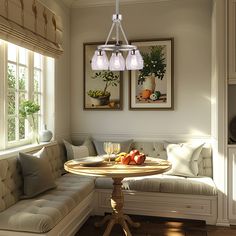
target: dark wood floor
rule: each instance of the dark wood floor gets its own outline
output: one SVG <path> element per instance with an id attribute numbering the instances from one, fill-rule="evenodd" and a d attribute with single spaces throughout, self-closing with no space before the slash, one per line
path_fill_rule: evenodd
<path id="1" fill-rule="evenodd" d="M 236 227 L 223 227 L 207 226 L 204 222 L 200 221 L 182 220 L 169 219 L 165 218 L 152 217 L 136 216 L 132 216 L 133 220 L 141 222 L 141 228 L 130 228 L 131 232 L 133 236 L 236 236 Z M 98 216 L 93 216 L 92 218 L 91 216 L 75 236 L 102 236 L 106 225 L 100 228 L 96 228 L 93 224 L 97 221 L 99 221 L 104 217 Z M 123 236 L 124 234 L 119 225 L 116 225 L 111 232 L 111 236 Z"/>

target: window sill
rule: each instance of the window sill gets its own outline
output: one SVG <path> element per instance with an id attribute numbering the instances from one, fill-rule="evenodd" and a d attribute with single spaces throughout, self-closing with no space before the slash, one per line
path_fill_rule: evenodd
<path id="1" fill-rule="evenodd" d="M 7 158 L 12 157 L 18 155 L 19 152 L 29 152 L 36 151 L 42 148 L 42 147 L 54 145 L 58 142 L 54 141 L 51 141 L 49 142 L 43 142 L 39 144 L 31 144 L 18 147 L 4 150 L 0 151 L 0 158 Z"/>

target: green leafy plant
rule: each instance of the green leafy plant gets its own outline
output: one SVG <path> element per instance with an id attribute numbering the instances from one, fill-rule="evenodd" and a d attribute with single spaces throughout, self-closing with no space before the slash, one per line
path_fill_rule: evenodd
<path id="1" fill-rule="evenodd" d="M 165 56 L 163 50 L 164 50 L 164 46 L 154 46 L 150 47 L 150 52 L 145 53 L 141 53 L 144 61 L 144 66 L 142 70 L 141 69 L 138 78 L 138 84 L 143 84 L 144 81 L 146 76 L 152 76 L 157 77 L 157 78 L 162 80 L 165 74 L 166 70 Z"/>
<path id="2" fill-rule="evenodd" d="M 40 106 L 33 101 L 29 100 L 25 100 L 27 101 L 23 101 L 20 106 L 19 111 L 20 116 L 28 120 L 34 134 L 37 133 L 37 125 L 36 123 L 34 114 L 38 112 L 40 110 Z M 38 135 L 36 135 L 36 140 L 38 144 L 39 142 Z"/>
<path id="3" fill-rule="evenodd" d="M 102 90 L 90 90 L 86 93 L 91 97 L 96 98 L 102 97 L 106 97 L 110 96 L 110 92 L 107 91 L 107 89 L 111 86 L 118 86 L 119 82 L 120 82 L 119 77 L 119 75 L 115 74 L 111 71 L 102 71 L 100 72 L 96 72 L 92 79 L 102 79 L 102 80 L 105 84 L 104 89 Z"/>

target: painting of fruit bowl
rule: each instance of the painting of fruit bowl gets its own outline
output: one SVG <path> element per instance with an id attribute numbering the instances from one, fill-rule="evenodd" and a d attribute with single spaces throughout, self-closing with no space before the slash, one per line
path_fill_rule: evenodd
<path id="1" fill-rule="evenodd" d="M 84 48 L 83 46 L 84 52 L 84 109 L 91 110 L 101 109 L 104 110 L 122 110 L 122 73 L 115 71 L 93 71 L 91 68 L 91 60 L 96 49 L 98 45 L 103 44 L 102 42 L 100 43 L 84 43 Z M 107 55 L 108 57 L 111 55 Z"/>
<path id="2" fill-rule="evenodd" d="M 173 38 L 168 39 L 144 40 L 134 41 L 130 43 L 138 47 L 143 58 L 144 66 L 142 70 L 134 71 L 130 71 L 130 109 L 155 109 L 172 110 L 174 106 L 173 95 L 173 41 L 174 43 Z"/>

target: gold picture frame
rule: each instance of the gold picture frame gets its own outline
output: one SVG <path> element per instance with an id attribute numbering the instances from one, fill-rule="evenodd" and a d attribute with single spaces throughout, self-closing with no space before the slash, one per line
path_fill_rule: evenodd
<path id="1" fill-rule="evenodd" d="M 101 71 L 93 71 L 91 67 L 91 61 L 94 53 L 98 45 L 104 44 L 102 42 L 91 42 L 83 44 L 83 67 L 84 71 L 83 75 L 84 87 L 83 106 L 84 110 L 123 110 L 123 72 Z M 107 56 L 110 57 L 109 53 L 107 53 Z"/>
<path id="2" fill-rule="evenodd" d="M 173 79 L 174 65 L 174 38 L 165 38 L 163 39 L 139 40 L 132 40 L 131 44 L 137 46 L 144 59 L 144 69 L 137 71 L 130 71 L 130 97 L 129 106 L 130 110 L 138 110 L 142 109 L 157 110 L 174 110 L 174 83 Z"/>

